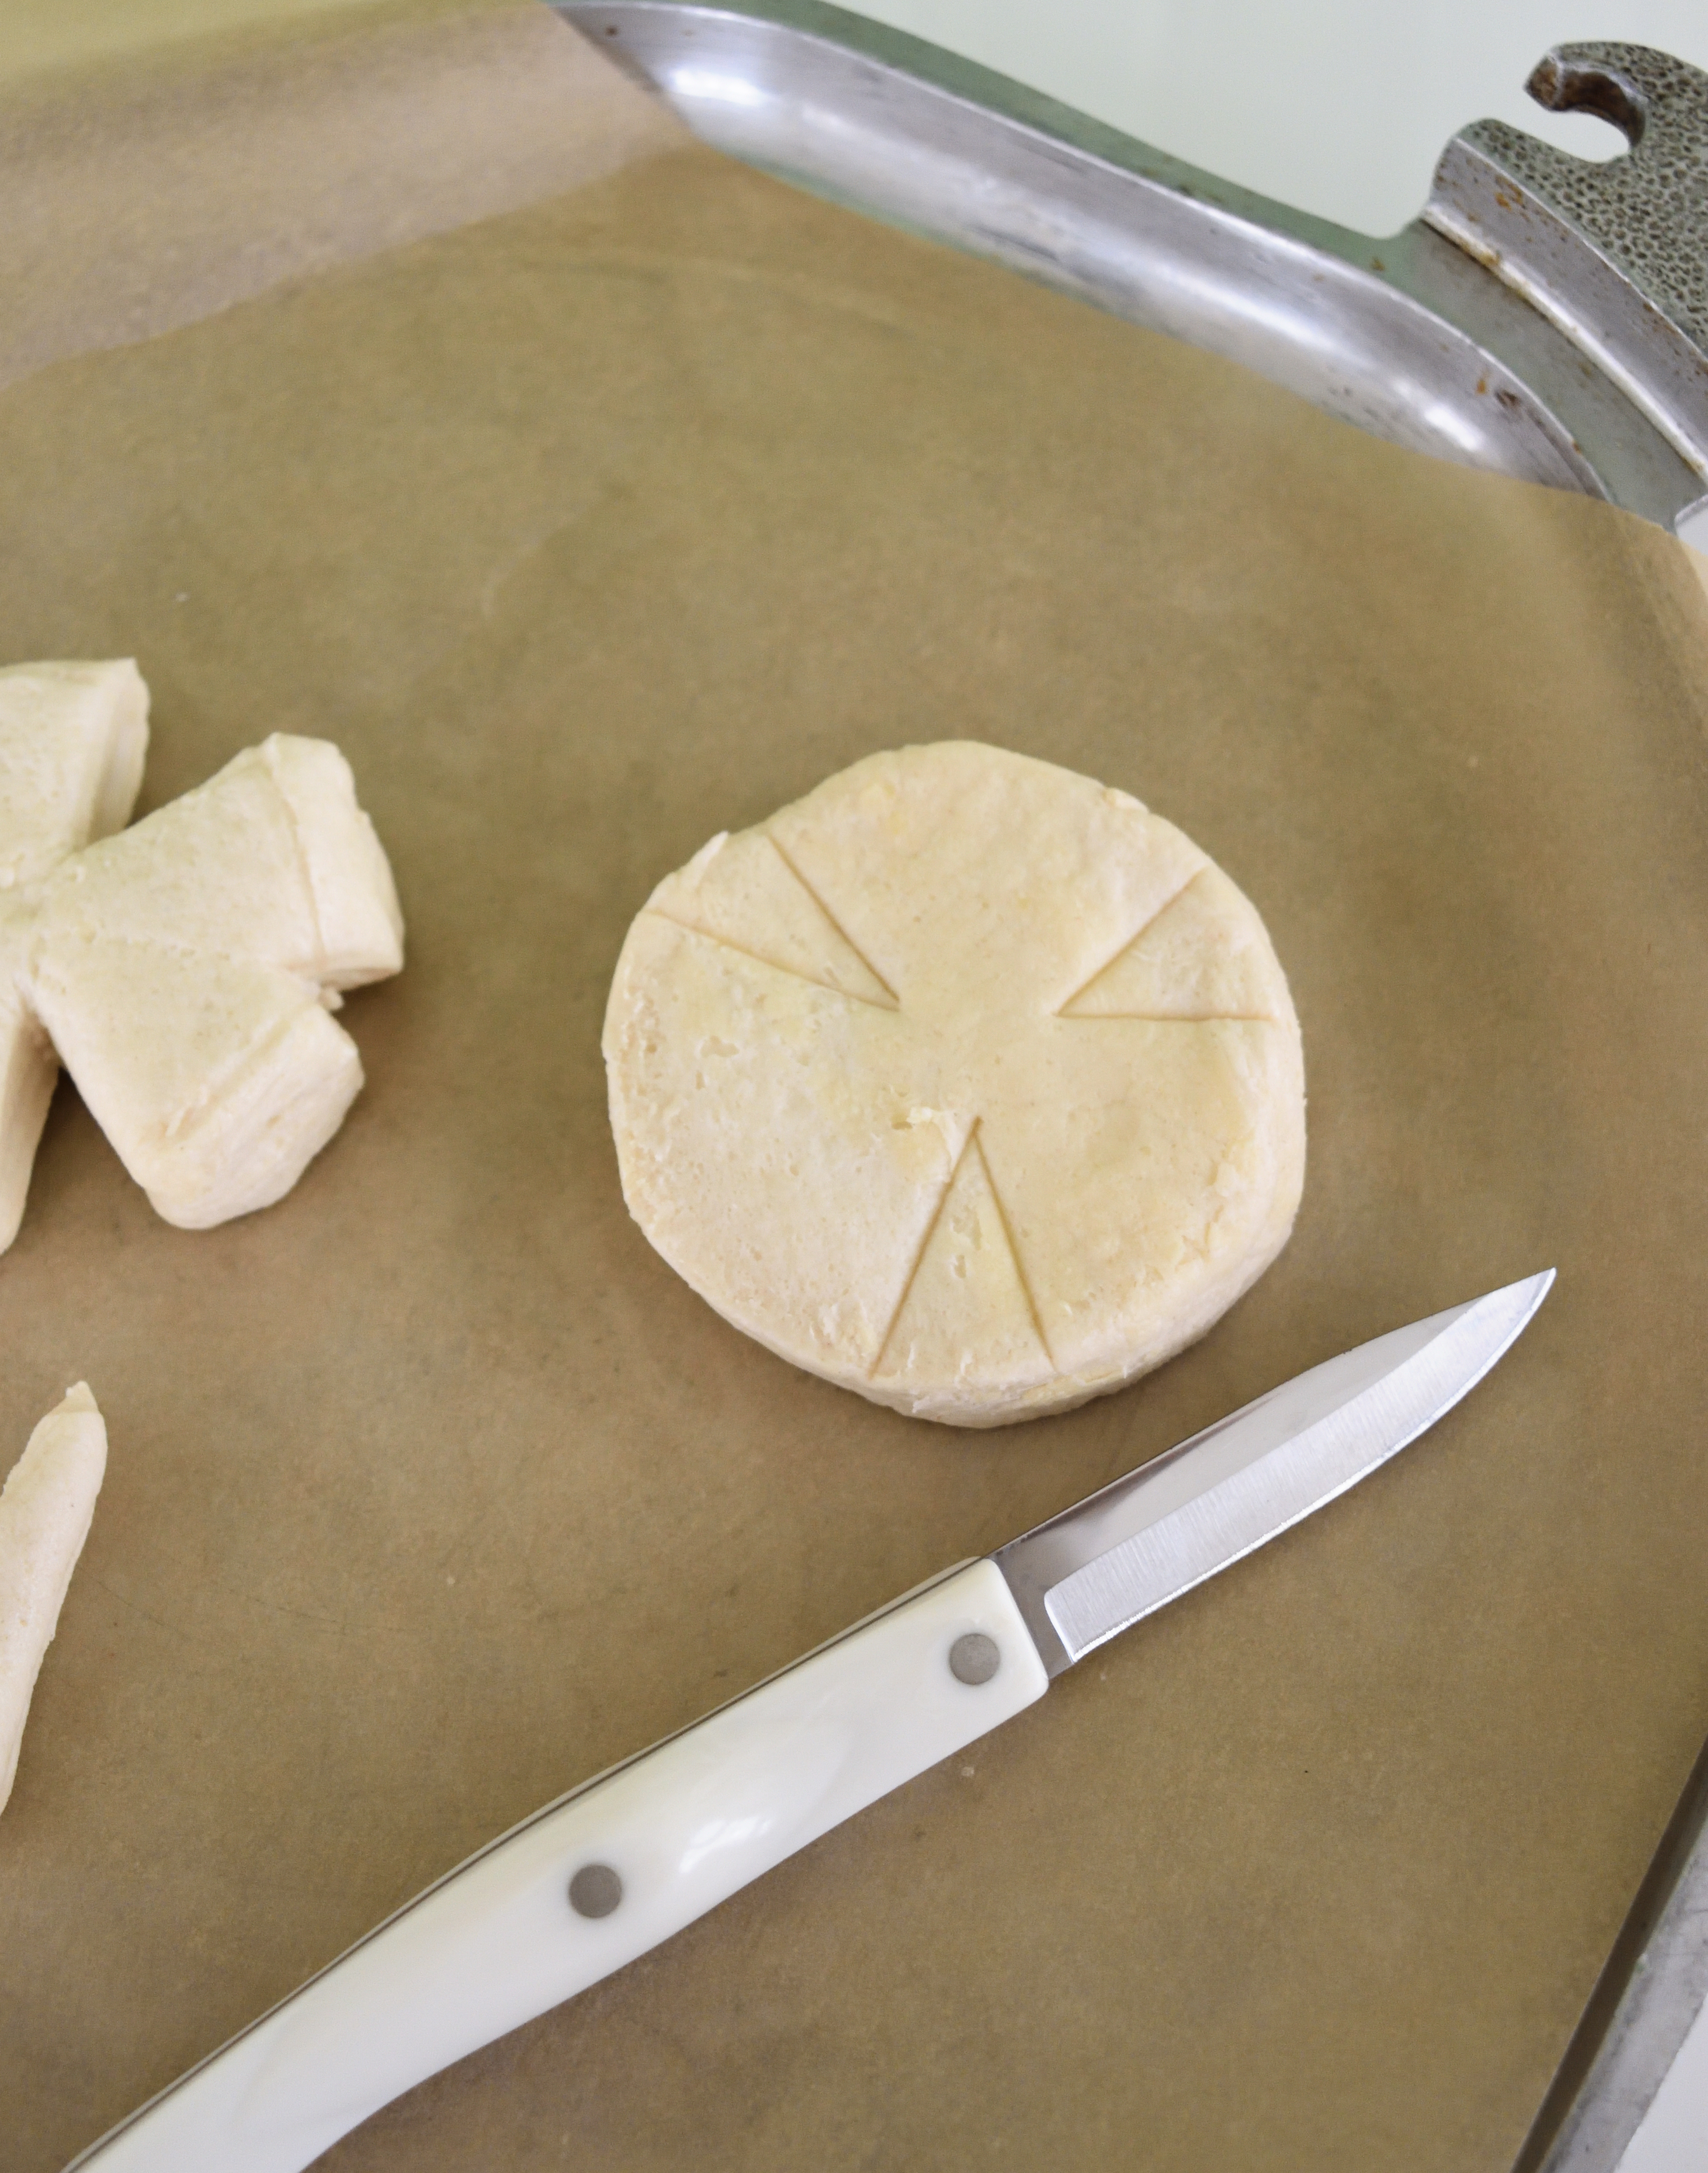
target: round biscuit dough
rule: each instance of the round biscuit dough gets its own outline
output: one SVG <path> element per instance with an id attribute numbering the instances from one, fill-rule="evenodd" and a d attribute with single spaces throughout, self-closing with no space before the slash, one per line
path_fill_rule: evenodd
<path id="1" fill-rule="evenodd" d="M 655 890 L 628 933 L 603 1030 L 612 1117 L 626 1201 L 650 1243 L 730 1322 L 797 1365 L 905 1412 L 957 1425 L 990 1426 L 1066 1409 L 1142 1375 L 1203 1334 L 1274 1259 L 1289 1236 L 1302 1186 L 1306 1130 L 1301 1036 L 1285 978 L 1256 910 L 1193 844 L 1130 796 L 1062 768 L 973 741 L 886 751 L 856 763 L 751 831 L 718 837 Z"/>

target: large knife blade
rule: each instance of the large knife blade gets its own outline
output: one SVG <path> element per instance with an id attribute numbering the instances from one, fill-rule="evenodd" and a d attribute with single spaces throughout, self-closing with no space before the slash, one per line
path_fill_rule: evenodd
<path id="1" fill-rule="evenodd" d="M 1522 1333 L 1554 1281 L 1551 1270 L 1384 1336 L 1313 1368 L 983 1559 L 953 1568 L 695 1724 L 547 1806 L 429 1888 L 326 1970 L 82 2154 L 67 2173 L 297 2173 L 396 2095 L 644 1954 L 830 1828 L 1032 1705 L 1059 1673 L 1117 1633 L 1298 1522 L 1406 1446 L 1468 1393 Z"/>

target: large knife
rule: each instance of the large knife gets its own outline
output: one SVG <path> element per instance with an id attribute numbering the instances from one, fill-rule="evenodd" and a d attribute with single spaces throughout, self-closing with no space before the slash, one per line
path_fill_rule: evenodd
<path id="1" fill-rule="evenodd" d="M 463 1863 L 73 2161 L 103 2173 L 295 2173 L 401 2092 L 644 1955 L 839 1822 L 1019 1713 L 1086 1654 L 1341 1494 L 1432 1425 L 1482 1378 L 1525 1328 L 1554 1280 L 1551 1270 L 1383 1336 L 1310 1370 L 984 1558 L 950 1569 L 701 1721 L 563 1797 Z"/>

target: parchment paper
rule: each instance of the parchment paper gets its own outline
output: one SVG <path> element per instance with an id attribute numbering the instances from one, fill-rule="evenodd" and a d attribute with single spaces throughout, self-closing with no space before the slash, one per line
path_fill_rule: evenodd
<path id="1" fill-rule="evenodd" d="M 667 150 L 556 199 L 327 271 L 143 343 L 56 363 L 0 395 L 0 660 L 135 653 L 156 695 L 145 805 L 170 798 L 273 728 L 337 738 L 392 855 L 411 927 L 406 973 L 348 1005 L 369 1082 L 343 1133 L 279 1207 L 204 1235 L 158 1221 L 67 1089 L 51 1118 L 21 1237 L 0 1266 L 0 1455 L 80 1375 L 109 1415 L 110 1474 L 39 1691 L 0 1850 L 0 2162 L 46 2173 L 441 1871 L 563 1787 L 681 1724 L 941 1566 L 985 1549 L 1269 1385 L 1355 1341 L 1552 1262 L 1559 1287 L 1517 1351 L 1452 1417 L 1350 1497 L 1066 1675 L 1033 1712 L 821 1842 L 638 1965 L 423 2088 L 324 2161 L 355 2169 L 1103 2173 L 1497 2173 L 1510 2163 L 1708 1724 L 1701 1324 L 1708 1282 L 1708 700 L 1704 601 L 1674 545 L 1606 508 L 1398 452 L 1229 367 L 694 150 Z M 1185 827 L 1259 903 L 1293 983 L 1307 1038 L 1312 1159 L 1292 1246 L 1207 1341 L 1143 1385 L 1062 1419 L 973 1437 L 907 1421 L 792 1370 L 725 1326 L 664 1267 L 624 1214 L 608 1135 L 597 1032 L 622 930 L 659 875 L 871 748 L 951 733 L 988 737 L 1118 783 Z M 583 68 L 564 127 L 605 127 L 631 86 Z"/>

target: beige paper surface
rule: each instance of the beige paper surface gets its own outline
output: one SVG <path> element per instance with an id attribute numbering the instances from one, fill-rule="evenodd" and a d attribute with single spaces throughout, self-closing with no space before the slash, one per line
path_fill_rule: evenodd
<path id="1" fill-rule="evenodd" d="M 392 855 L 411 928 L 407 972 L 348 1006 L 370 1081 L 342 1134 L 278 1208 L 205 1235 L 163 1225 L 63 1090 L 1 1286 L 0 1445 L 85 1375 L 109 1417 L 110 1476 L 40 1686 L 0 1847 L 0 2089 L 7 2173 L 46 2173 L 476 1845 L 947 1563 L 985 1549 L 1289 1374 L 1366 1336 L 1552 1262 L 1559 1287 L 1516 1352 L 1456 1415 L 1351 1496 L 1064 1677 L 1032 1712 L 837 1832 L 633 1969 L 427 2085 L 330 2154 L 338 2169 L 1109 2173 L 1502 2173 L 1531 2117 L 1708 1723 L 1700 1324 L 1708 1293 L 1708 619 L 1680 553 L 1658 533 L 1592 504 L 1430 463 L 1336 424 L 1239 371 L 692 151 L 275 291 L 148 343 L 56 364 L 0 394 L 0 660 L 136 653 L 156 693 L 149 806 L 274 728 L 336 737 Z M 977 1437 L 908 1421 L 792 1370 L 725 1326 L 652 1254 L 622 1210 L 605 1113 L 598 1025 L 622 930 L 659 875 L 871 748 L 951 733 L 988 737 L 1119 784 L 1183 826 L 1258 902 L 1291 978 L 1307 1038 L 1312 1161 L 1291 1248 L 1203 1345 L 1136 1388 L 1059 1420 Z"/>
<path id="2" fill-rule="evenodd" d="M 310 23 L 243 28 L 136 57 L 121 68 L 66 71 L 0 88 L 0 386 L 67 354 L 145 339 L 298 277 L 538 201 L 688 138 L 665 107 L 629 84 L 541 6 L 509 0 L 370 0 L 358 10 L 331 8 Z"/>

